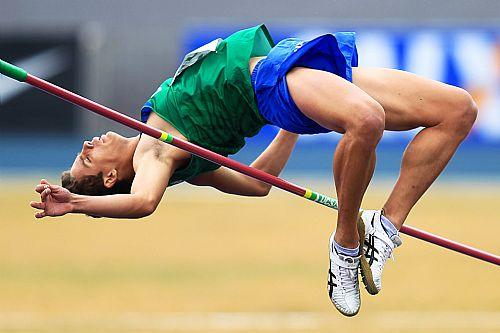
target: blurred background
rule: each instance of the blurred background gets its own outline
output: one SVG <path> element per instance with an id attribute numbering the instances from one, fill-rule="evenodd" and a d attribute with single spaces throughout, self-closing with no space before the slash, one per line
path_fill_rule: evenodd
<path id="1" fill-rule="evenodd" d="M 0 219 L 0 332 L 210 331 L 328 332 L 337 329 L 406 332 L 500 331 L 500 297 L 498 268 L 406 237 L 396 262 L 389 264 L 383 293 L 375 298 L 364 294 L 362 312 L 354 319 L 340 318 L 326 296 L 327 244 L 336 214 L 276 190 L 266 199 L 243 199 L 181 185 L 167 191 L 167 197 L 157 213 L 141 222 L 126 222 L 73 216 L 37 223 L 27 202 L 36 198 L 32 189 L 42 176 L 56 183 L 60 172 L 69 167 L 83 140 L 110 130 L 129 136 L 138 133 L 5 77 L 0 77 L 0 185 L 0 206 L 4 214 Z M 393 0 L 239 1 L 220 0 L 206 1 L 122 1 L 0 0 L 0 57 L 54 83 L 136 118 L 145 101 L 167 77 L 172 76 L 185 53 L 214 39 L 260 23 L 266 23 L 275 41 L 288 37 L 310 38 L 326 32 L 348 30 L 357 32 L 360 66 L 378 66 L 402 69 L 468 89 L 481 109 L 476 125 L 438 181 L 410 215 L 408 223 L 496 253 L 500 252 L 499 219 L 494 212 L 500 200 L 500 0 L 397 1 Z M 301 137 L 283 177 L 334 194 L 330 185 L 332 153 L 339 138 L 335 133 Z M 378 150 L 378 162 L 373 185 L 367 195 L 363 207 L 381 207 L 398 173 L 400 157 L 415 132 L 386 132 Z M 273 138 L 277 129 L 269 125 L 233 158 L 249 164 Z"/>

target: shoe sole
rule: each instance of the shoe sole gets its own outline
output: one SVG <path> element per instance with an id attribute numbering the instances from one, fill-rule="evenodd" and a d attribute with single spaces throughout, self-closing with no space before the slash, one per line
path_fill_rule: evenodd
<path id="1" fill-rule="evenodd" d="M 347 317 L 352 317 L 358 314 L 359 310 L 354 313 L 347 313 L 343 312 L 336 307 L 337 310 L 343 315 Z"/>
<path id="2" fill-rule="evenodd" d="M 372 273 L 371 268 L 367 260 L 363 250 L 364 245 L 365 233 L 365 226 L 360 214 L 357 221 L 357 227 L 360 243 L 360 251 L 361 255 L 360 260 L 360 270 L 363 283 L 368 293 L 372 295 L 376 295 L 379 291 L 376 286 L 374 282 Z"/>

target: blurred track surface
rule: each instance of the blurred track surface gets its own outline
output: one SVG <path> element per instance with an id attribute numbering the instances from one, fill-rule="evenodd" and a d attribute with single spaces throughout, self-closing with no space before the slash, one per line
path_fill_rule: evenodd
<path id="1" fill-rule="evenodd" d="M 404 246 L 395 252 L 396 260 L 388 263 L 384 278 L 384 290 L 377 296 L 370 296 L 362 290 L 362 311 L 354 318 L 343 318 L 333 307 L 326 292 L 326 274 L 328 259 L 328 239 L 336 217 L 335 212 L 276 190 L 269 197 L 253 199 L 228 196 L 209 189 L 195 189 L 182 185 L 169 190 L 155 215 L 142 220 L 120 221 L 74 216 L 36 221 L 28 203 L 36 198 L 32 184 L 2 180 L 0 238 L 0 332 L 205 332 L 356 332 L 500 332 L 500 311 L 499 268 L 404 236 Z M 500 219 L 496 213 L 500 200 L 499 184 L 481 185 L 469 183 L 454 185 L 444 183 L 435 185 L 409 216 L 408 224 L 499 254 Z M 363 204 L 365 208 L 380 207 L 389 191 L 388 185 L 371 186 Z M 320 190 L 329 191 L 326 186 L 300 181 Z"/>

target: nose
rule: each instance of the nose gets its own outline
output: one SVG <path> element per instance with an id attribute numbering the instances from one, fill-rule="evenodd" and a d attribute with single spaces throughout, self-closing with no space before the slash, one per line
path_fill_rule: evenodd
<path id="1" fill-rule="evenodd" d="M 93 144 L 89 141 L 84 141 L 82 148 L 82 152 L 84 152 L 88 150 L 93 148 Z"/>

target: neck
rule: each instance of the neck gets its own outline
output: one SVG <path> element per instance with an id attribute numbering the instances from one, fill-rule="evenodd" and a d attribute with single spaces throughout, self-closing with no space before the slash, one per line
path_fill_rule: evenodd
<path id="1" fill-rule="evenodd" d="M 123 150 L 122 148 L 123 162 L 118 166 L 119 174 L 119 180 L 126 179 L 130 179 L 135 176 L 135 172 L 133 166 L 133 159 L 135 151 L 139 142 L 140 136 L 136 136 L 134 137 L 128 138 L 124 145 Z"/>

